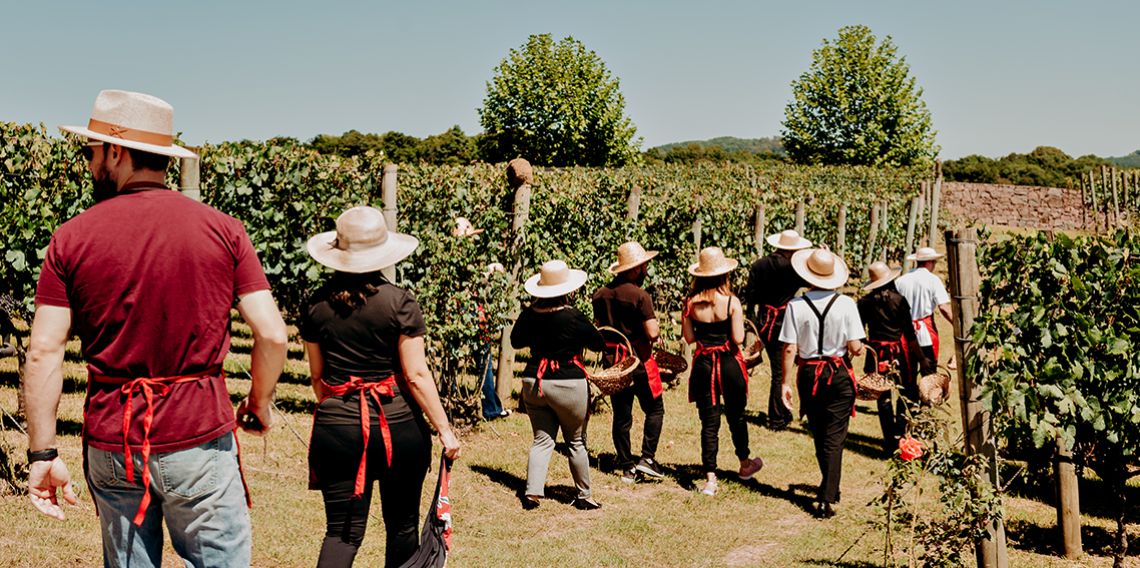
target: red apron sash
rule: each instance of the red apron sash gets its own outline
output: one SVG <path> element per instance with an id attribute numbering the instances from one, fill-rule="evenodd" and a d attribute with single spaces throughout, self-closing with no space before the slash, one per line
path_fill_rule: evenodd
<path id="1" fill-rule="evenodd" d="M 932 315 L 913 321 L 913 324 L 916 332 L 924 328 L 928 331 L 932 340 L 932 348 L 936 364 L 939 353 L 939 339 L 937 330 L 934 324 L 933 313 Z"/>
<path id="2" fill-rule="evenodd" d="M 561 362 L 554 359 L 541 358 L 536 375 L 536 380 L 539 396 L 543 396 L 542 383 L 542 377 L 548 369 L 552 373 L 558 372 L 561 367 Z M 573 364 L 582 369 L 583 373 L 589 376 L 579 356 L 575 355 L 574 357 L 565 362 Z"/>
<path id="3" fill-rule="evenodd" d="M 841 367 L 846 369 L 854 387 L 852 388 L 858 389 L 858 385 L 848 359 L 847 356 L 810 359 L 804 359 L 797 356 L 797 363 L 801 370 L 805 366 L 811 366 L 815 367 L 813 384 L 811 393 L 814 397 L 817 392 L 821 375 L 825 368 L 832 368 L 833 372 L 829 376 L 826 384 L 830 386 L 831 380 L 835 374 Z M 856 406 L 853 401 L 852 410 L 852 417 L 856 416 Z"/>
<path id="4" fill-rule="evenodd" d="M 371 430 L 370 412 L 366 397 L 371 397 L 378 405 L 378 420 L 386 451 L 387 465 L 391 467 L 392 453 L 391 432 L 384 413 L 380 396 L 392 397 L 396 395 L 393 389 L 396 385 L 398 379 L 402 380 L 404 375 L 396 374 L 379 381 L 364 381 L 361 377 L 351 376 L 349 382 L 334 386 L 322 382 L 322 389 L 328 393 L 323 397 L 322 401 L 331 396 L 342 396 L 355 392 L 360 392 L 360 413 L 362 428 L 363 450 L 355 481 L 353 498 L 360 497 L 363 493 L 366 482 L 367 454 Z"/>
<path id="5" fill-rule="evenodd" d="M 909 351 L 906 347 L 906 342 L 901 336 L 898 340 L 892 341 L 869 340 L 870 347 L 875 350 L 880 368 L 876 370 L 880 372 L 885 372 L 882 368 L 885 363 L 889 361 L 902 361 L 904 366 L 900 375 L 907 381 L 913 381 L 913 377 L 911 377 L 911 365 L 909 357 Z"/>
<path id="6" fill-rule="evenodd" d="M 720 357 L 722 353 L 732 353 L 732 357 L 737 361 L 741 368 L 745 383 L 745 395 L 748 395 L 748 374 L 742 355 L 730 339 L 723 344 L 714 346 L 706 346 L 699 342 L 693 356 L 694 362 L 699 356 L 706 355 L 710 357 L 712 366 L 712 375 L 710 379 L 710 393 L 714 402 L 718 400 L 719 395 L 723 392 L 721 377 L 721 362 Z M 691 397 L 689 402 L 695 402 Z"/>
<path id="7" fill-rule="evenodd" d="M 787 304 L 779 306 L 773 306 L 769 305 L 765 306 L 765 314 L 763 322 L 758 331 L 759 334 L 765 338 L 765 344 L 770 343 L 772 338 L 771 337 L 780 314 L 786 310 Z"/>

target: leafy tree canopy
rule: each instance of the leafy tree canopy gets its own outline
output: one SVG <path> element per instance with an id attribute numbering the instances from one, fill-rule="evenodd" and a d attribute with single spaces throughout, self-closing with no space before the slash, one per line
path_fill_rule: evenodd
<path id="1" fill-rule="evenodd" d="M 643 154 L 643 158 L 647 164 L 657 164 L 662 163 L 690 165 L 700 163 L 723 164 L 721 163 L 756 164 L 766 161 L 787 161 L 783 155 L 768 151 L 754 153 L 748 150 L 742 149 L 731 151 L 718 145 L 703 145 L 696 143 L 691 143 L 686 146 L 676 146 L 671 148 L 666 152 L 659 147 L 648 150 Z"/>
<path id="2" fill-rule="evenodd" d="M 753 154 L 760 154 L 769 152 L 782 156 L 786 155 L 780 136 L 766 137 L 755 139 L 745 139 L 729 136 L 724 136 L 701 141 L 689 141 L 666 144 L 650 149 L 649 151 L 658 150 L 662 153 L 666 153 L 675 148 L 684 148 L 694 144 L 702 147 L 719 146 L 728 152 L 733 152 L 745 150 Z"/>
<path id="3" fill-rule="evenodd" d="M 343 157 L 367 155 L 369 151 L 375 155 L 384 154 L 388 160 L 394 163 L 411 164 L 423 162 L 430 164 L 468 164 L 479 159 L 475 137 L 466 136 L 459 126 L 454 126 L 443 134 L 434 135 L 422 140 L 416 137 L 393 131 L 380 135 L 370 133 L 362 134 L 355 130 L 351 130 L 340 136 L 321 134 L 311 139 L 306 146 L 323 154 L 335 154 Z"/>
<path id="4" fill-rule="evenodd" d="M 906 166 L 931 164 L 940 149 L 935 143 L 930 114 L 920 97 L 923 91 L 917 88 L 904 57 L 897 57 L 897 49 L 889 36 L 879 44 L 869 28 L 858 25 L 840 29 L 838 39 L 833 42 L 824 39 L 822 48 L 813 51 L 813 64 L 792 86 L 794 99 L 787 104 L 782 133 L 788 156 L 797 163 L 835 165 Z"/>
<path id="5" fill-rule="evenodd" d="M 510 53 L 495 69 L 495 76 L 487 85 L 487 95 L 478 111 L 485 133 L 481 148 L 487 161 L 499 162 L 522 157 L 537 165 L 556 166 L 620 166 L 638 159 L 641 139 L 635 138 L 636 128 L 628 117 L 624 116 L 624 98 L 620 92 L 618 79 L 611 76 L 603 61 L 580 42 L 569 36 L 556 44 L 550 34 L 530 35 L 526 44 Z"/>
<path id="6" fill-rule="evenodd" d="M 956 160 L 948 160 L 943 165 L 943 171 L 948 181 L 957 181 L 977 183 L 993 183 L 1050 187 L 1068 187 L 1077 185 L 1081 174 L 1105 166 L 1113 166 L 1110 162 L 1093 155 L 1087 155 L 1074 159 L 1055 147 L 1041 146 L 1027 154 L 1012 153 L 999 159 L 993 159 L 978 155 L 972 155 Z"/>

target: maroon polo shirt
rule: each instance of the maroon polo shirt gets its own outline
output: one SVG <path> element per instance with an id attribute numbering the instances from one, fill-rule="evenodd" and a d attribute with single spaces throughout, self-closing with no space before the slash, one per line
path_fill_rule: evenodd
<path id="1" fill-rule="evenodd" d="M 100 202 L 62 225 L 53 235 L 41 271 L 35 303 L 71 309 L 73 333 L 80 338 L 90 374 L 129 379 L 181 376 L 201 372 L 222 364 L 230 348 L 229 316 L 238 296 L 270 287 L 242 222 L 157 184 L 130 184 L 116 197 Z M 196 446 L 235 428 L 234 412 L 223 376 L 219 375 L 170 386 L 164 396 L 154 396 L 154 416 L 150 438 L 152 452 L 167 452 Z M 117 385 L 89 380 L 84 429 L 90 445 L 108 451 L 123 451 L 123 413 L 126 397 Z M 141 449 L 145 400 L 137 392 L 132 401 L 132 419 L 129 436 L 132 451 Z"/>

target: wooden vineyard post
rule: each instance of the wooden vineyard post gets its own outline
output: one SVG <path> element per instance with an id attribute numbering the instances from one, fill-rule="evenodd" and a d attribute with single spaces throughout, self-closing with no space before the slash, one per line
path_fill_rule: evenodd
<path id="1" fill-rule="evenodd" d="M 390 231 L 397 232 L 397 192 L 398 186 L 397 182 L 398 168 L 397 164 L 386 164 L 383 169 L 381 186 L 383 206 L 383 214 L 386 225 Z M 384 277 L 390 282 L 396 282 L 396 269 L 394 265 L 383 268 L 381 271 Z"/>
<path id="2" fill-rule="evenodd" d="M 882 211 L 880 216 L 881 230 L 883 237 L 883 245 L 881 249 L 880 258 L 881 261 L 886 262 L 887 258 L 888 222 L 889 201 L 881 201 Z"/>
<path id="3" fill-rule="evenodd" d="M 845 257 L 846 222 L 846 220 L 848 207 L 846 203 L 842 203 L 839 207 L 837 223 L 837 233 L 836 252 L 841 258 Z"/>
<path id="4" fill-rule="evenodd" d="M 1111 188 L 1113 203 L 1113 228 L 1120 228 L 1120 213 L 1117 186 L 1117 173 L 1115 168 L 1109 169 L 1105 166 L 1101 167 L 1104 168 L 1103 173 L 1107 173 L 1111 178 Z"/>
<path id="5" fill-rule="evenodd" d="M 497 393 L 504 404 L 511 398 L 514 374 L 513 368 L 515 352 L 510 342 L 510 336 L 513 325 L 521 310 L 518 301 L 519 278 L 523 263 L 521 252 L 525 239 L 525 228 L 529 215 L 533 176 L 530 164 L 524 159 L 518 158 L 509 162 L 507 174 L 508 180 L 515 189 L 513 205 L 513 216 L 509 254 L 511 261 L 508 292 L 511 308 L 508 316 L 509 322 L 502 332 L 501 343 L 496 380 Z"/>
<path id="6" fill-rule="evenodd" d="M 627 201 L 627 220 L 636 221 L 639 215 L 639 209 L 642 192 L 642 188 L 638 185 L 634 185 L 631 190 L 630 194 Z M 633 236 L 627 234 L 627 238 Z"/>
<path id="7" fill-rule="evenodd" d="M 862 276 L 865 280 L 868 276 L 868 268 L 874 259 L 874 254 L 879 223 L 878 217 L 879 211 L 879 203 L 873 203 L 870 212 L 870 224 L 869 237 L 865 254 L 865 261 L 863 264 Z"/>
<path id="8" fill-rule="evenodd" d="M 1086 177 L 1083 171 L 1080 175 L 1081 205 L 1081 214 L 1082 222 L 1081 229 L 1087 229 L 1087 208 L 1086 185 Z"/>
<path id="9" fill-rule="evenodd" d="M 702 197 L 698 195 L 695 200 L 695 217 L 691 227 L 692 234 L 695 246 L 695 253 L 693 258 L 693 262 L 698 262 L 702 245 L 702 218 L 701 211 L 703 203 Z M 683 355 L 691 369 L 694 350 L 693 344 L 685 343 Z"/>
<path id="10" fill-rule="evenodd" d="M 917 213 L 921 206 L 921 197 L 916 197 L 911 199 L 906 237 L 906 247 L 904 252 L 903 269 L 902 273 L 905 274 L 910 271 L 910 262 L 906 257 L 911 254 L 914 244 L 914 237 Z"/>
<path id="11" fill-rule="evenodd" d="M 1057 455 L 1055 469 L 1057 488 L 1057 510 L 1058 526 L 1061 532 L 1063 544 L 1063 553 L 1066 559 L 1077 560 L 1082 556 L 1081 525 L 1079 498 L 1079 481 L 1073 461 L 1071 449 L 1066 449 L 1063 440 L 1057 439 Z"/>
<path id="12" fill-rule="evenodd" d="M 1092 219 L 1094 230 L 1099 230 L 1099 205 L 1097 197 L 1097 191 L 1095 175 L 1095 169 L 1088 172 L 1089 178 L 1089 188 L 1091 196 L 1092 206 Z"/>
<path id="13" fill-rule="evenodd" d="M 979 307 L 978 297 L 980 285 L 980 275 L 977 262 L 977 233 L 974 227 L 945 232 L 955 346 L 955 353 L 958 363 L 959 391 L 967 455 L 983 454 L 987 462 L 985 476 L 994 487 L 999 487 L 997 456 L 989 414 L 982 410 L 980 399 L 981 389 L 969 372 L 969 362 L 975 357 L 976 347 L 972 340 L 972 326 Z M 977 566 L 987 568 L 1009 568 L 1004 525 L 998 521 L 987 526 L 989 537 L 976 545 Z"/>
<path id="14" fill-rule="evenodd" d="M 797 233 L 803 238 L 805 230 L 804 225 L 804 221 L 805 205 L 804 201 L 798 201 L 796 206 L 795 215 L 795 225 Z"/>
<path id="15" fill-rule="evenodd" d="M 930 184 L 926 181 L 922 181 L 922 190 L 918 197 L 918 205 L 915 217 L 915 224 L 914 241 L 920 244 L 916 245 L 921 247 L 924 239 L 922 228 L 925 218 L 925 210 L 926 206 L 929 201 L 928 195 L 930 190 Z M 908 250 L 911 248 L 908 245 Z"/>
<path id="16" fill-rule="evenodd" d="M 197 201 L 201 201 L 200 188 L 200 157 L 193 158 L 181 158 L 179 189 L 182 194 Z M 200 148 L 190 147 L 185 148 L 196 153 L 200 152 Z"/>
<path id="17" fill-rule="evenodd" d="M 757 256 L 763 256 L 764 252 L 766 225 L 766 205 L 757 205 L 754 209 L 755 220 L 754 231 L 754 241 Z"/>
<path id="18" fill-rule="evenodd" d="M 941 160 L 937 160 L 935 168 L 936 176 L 931 192 L 930 213 L 928 237 L 927 247 L 936 248 L 938 234 L 938 221 L 940 214 L 940 200 L 941 188 L 943 180 Z"/>

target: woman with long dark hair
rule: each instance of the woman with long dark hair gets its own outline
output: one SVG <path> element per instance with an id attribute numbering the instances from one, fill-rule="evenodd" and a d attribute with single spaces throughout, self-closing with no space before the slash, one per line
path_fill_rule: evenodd
<path id="1" fill-rule="evenodd" d="M 402 565 L 417 550 L 420 499 L 424 480 L 431 458 L 432 439 L 423 415 L 435 426 L 446 456 L 458 459 L 461 445 L 452 432 L 425 359 L 424 340 L 426 329 L 416 297 L 386 280 L 379 271 L 406 257 L 419 245 L 416 238 L 387 231 L 381 211 L 369 207 L 353 207 L 337 218 L 337 230 L 317 235 L 309 240 L 307 250 L 316 261 L 337 271 L 312 296 L 302 311 L 300 331 L 309 359 L 313 389 L 318 399 L 309 454 L 312 487 L 321 490 L 326 510 L 327 527 L 317 567 L 350 567 L 365 534 L 375 480 L 378 484 L 386 535 L 385 565 L 390 568 Z"/>
<path id="2" fill-rule="evenodd" d="M 707 479 L 700 492 L 712 497 L 719 491 L 716 473 L 722 406 L 740 465 L 738 475 L 741 480 L 749 480 L 764 466 L 761 458 L 750 458 L 749 439 L 744 413 L 748 394 L 747 373 L 738 345 L 745 339 L 742 304 L 730 289 L 729 274 L 739 263 L 734 259 L 725 258 L 719 247 L 709 247 L 701 251 L 698 262 L 688 268 L 694 277 L 685 308 L 682 326 L 683 337 L 688 344 L 696 343 L 689 386 L 689 401 L 696 403 L 702 426 L 701 436 L 702 464 Z"/>
<path id="3" fill-rule="evenodd" d="M 534 440 L 529 454 L 526 490 L 521 497 L 524 509 L 533 509 L 539 506 L 557 433 L 560 428 L 569 449 L 570 470 L 577 490 L 574 506 L 585 511 L 602 507 L 591 495 L 589 460 L 585 445 L 589 395 L 587 375 L 579 355 L 583 348 L 601 352 L 606 349 L 605 339 L 584 314 L 570 305 L 568 294 L 583 285 L 588 277 L 584 271 L 569 269 L 562 260 L 552 260 L 543 265 L 540 272 L 527 280 L 524 287 L 536 300 L 519 315 L 511 334 L 511 343 L 516 348 L 530 347 L 530 362 L 524 371 L 522 396 L 534 433 Z"/>

